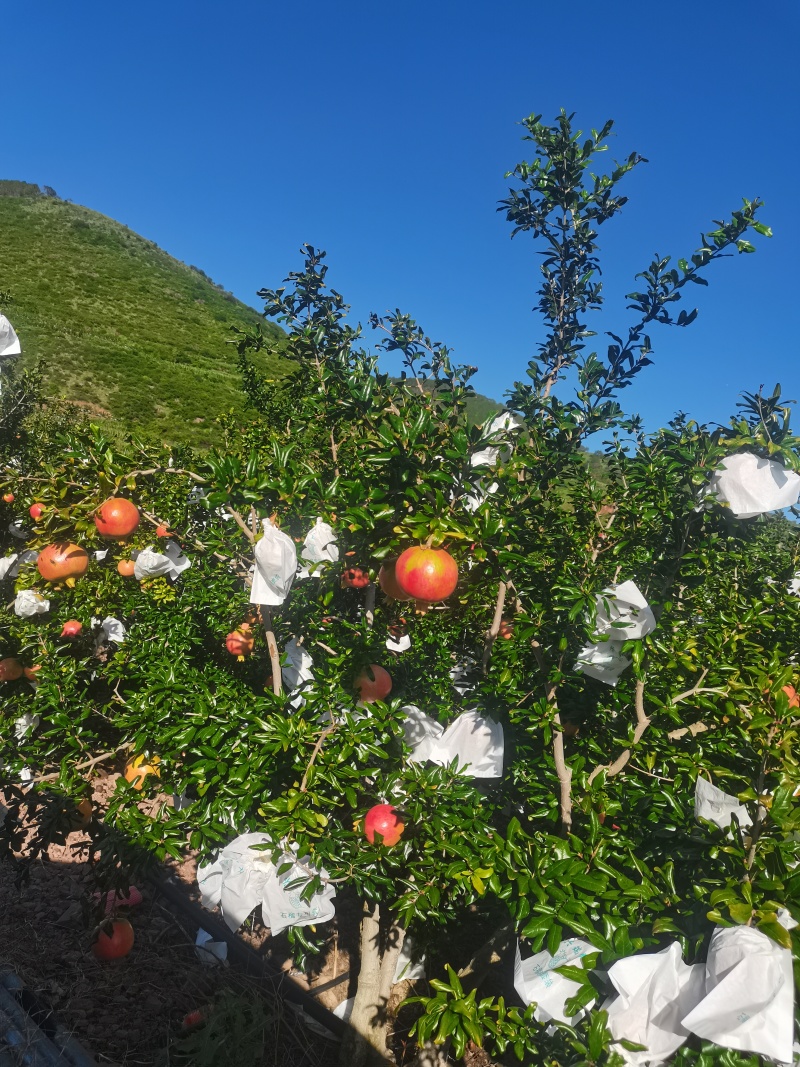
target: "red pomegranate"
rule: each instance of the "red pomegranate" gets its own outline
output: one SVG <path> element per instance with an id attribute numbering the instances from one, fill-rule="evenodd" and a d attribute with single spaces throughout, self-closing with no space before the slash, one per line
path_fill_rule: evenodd
<path id="1" fill-rule="evenodd" d="M 355 681 L 355 687 L 359 694 L 360 701 L 364 703 L 370 703 L 377 700 L 384 700 L 392 690 L 391 676 L 384 668 L 376 664 L 371 664 L 360 672 Z"/>
<path id="2" fill-rule="evenodd" d="M 80 635 L 83 629 L 83 625 L 79 620 L 72 619 L 65 622 L 62 628 L 61 637 L 74 638 Z"/>
<path id="3" fill-rule="evenodd" d="M 395 566 L 395 575 L 398 585 L 408 596 L 425 603 L 431 603 L 445 599 L 454 593 L 458 580 L 458 568 L 451 555 L 445 550 L 414 546 L 404 551 L 398 559 Z"/>
<path id="4" fill-rule="evenodd" d="M 167 526 L 161 524 L 156 527 L 156 536 L 160 538 L 168 538 L 172 536 L 172 534 Z"/>
<path id="5" fill-rule="evenodd" d="M 14 657 L 9 657 L 0 660 L 0 682 L 17 680 L 23 675 L 23 669 L 22 665 L 18 659 Z"/>
<path id="6" fill-rule="evenodd" d="M 406 593 L 400 586 L 397 580 L 395 572 L 396 560 L 382 564 L 379 574 L 379 583 L 381 588 L 385 595 L 391 599 L 399 601 L 408 601 L 413 599 L 411 595 Z"/>
<path id="7" fill-rule="evenodd" d="M 116 538 L 124 538 L 129 536 L 137 529 L 140 519 L 138 508 L 131 501 L 124 498 L 111 497 L 102 504 L 95 513 L 94 520 L 97 530 L 103 537 Z"/>
<path id="8" fill-rule="evenodd" d="M 226 646 L 227 650 L 231 655 L 245 657 L 251 655 L 254 647 L 254 637 L 251 631 L 250 623 L 243 623 L 234 631 L 229 633 L 226 638 Z"/>
<path id="9" fill-rule="evenodd" d="M 510 621 L 503 619 L 500 624 L 498 632 L 498 636 L 503 639 L 510 640 L 514 634 L 514 629 L 513 625 Z"/>
<path id="10" fill-rule="evenodd" d="M 134 932 L 129 920 L 122 918 L 112 921 L 110 933 L 101 930 L 95 943 L 92 947 L 92 951 L 97 959 L 105 961 L 121 958 L 125 956 L 130 952 L 134 942 Z"/>
<path id="11" fill-rule="evenodd" d="M 117 566 L 117 570 L 120 575 L 124 577 L 129 577 L 134 576 L 135 570 L 135 562 L 130 559 L 123 559 L 118 562 Z"/>
<path id="12" fill-rule="evenodd" d="M 343 573 L 341 579 L 341 584 L 343 588 L 355 588 L 359 589 L 364 588 L 370 584 L 370 577 L 368 572 L 362 568 L 353 566 L 346 569 Z"/>
<path id="13" fill-rule="evenodd" d="M 43 509 L 42 505 L 38 503 L 34 503 L 29 509 L 29 513 L 34 520 L 38 520 L 43 513 Z"/>
<path id="14" fill-rule="evenodd" d="M 380 843 L 386 846 L 392 846 L 398 843 L 404 831 L 404 824 L 397 810 L 390 804 L 384 803 L 373 806 L 367 813 L 364 822 L 364 833 L 371 844 L 375 843 L 376 834 L 380 835 Z"/>
<path id="15" fill-rule="evenodd" d="M 66 542 L 58 542 L 44 547 L 38 556 L 37 565 L 41 576 L 48 581 L 61 581 L 82 576 L 88 570 L 89 558 L 87 552 L 77 544 Z"/>
<path id="16" fill-rule="evenodd" d="M 8 493 L 3 494 L 3 501 L 10 504 L 14 502 L 15 498 L 14 494 L 10 492 L 6 492 Z"/>

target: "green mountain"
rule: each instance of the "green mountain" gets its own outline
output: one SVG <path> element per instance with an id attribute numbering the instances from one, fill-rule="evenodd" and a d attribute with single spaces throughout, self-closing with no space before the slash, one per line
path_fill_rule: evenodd
<path id="1" fill-rule="evenodd" d="M 215 418 L 230 409 L 245 411 L 230 327 L 251 328 L 260 323 L 264 336 L 274 341 L 273 351 L 252 357 L 259 371 L 274 379 L 289 373 L 295 364 L 281 356 L 285 333 L 213 282 L 202 270 L 182 263 L 120 223 L 87 208 L 60 199 L 52 189 L 20 181 L 0 180 L 0 308 L 10 319 L 20 337 L 25 367 L 43 360 L 45 392 L 80 404 L 95 418 L 113 420 L 123 428 L 169 444 L 207 448 L 220 438 Z M 502 408 L 497 402 L 478 394 L 468 403 L 471 421 L 481 422 Z"/>
<path id="2" fill-rule="evenodd" d="M 128 228 L 96 212 L 64 201 L 25 182 L 0 181 L 0 289 L 11 296 L 2 305 L 20 338 L 26 367 L 43 359 L 46 392 L 78 402 L 96 416 L 111 416 L 125 427 L 169 443 L 207 447 L 219 436 L 215 418 L 229 408 L 244 409 L 235 351 L 231 345 L 231 326 L 251 328 L 260 322 L 265 335 L 274 337 L 277 351 L 284 333 L 210 280 L 203 272 L 180 262 Z M 258 368 L 277 378 L 293 366 L 276 354 L 262 359 Z"/>

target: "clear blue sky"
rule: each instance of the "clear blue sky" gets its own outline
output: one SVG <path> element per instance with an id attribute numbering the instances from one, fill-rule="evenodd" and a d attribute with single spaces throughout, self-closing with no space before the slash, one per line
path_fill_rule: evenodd
<path id="1" fill-rule="evenodd" d="M 535 110 L 551 120 L 562 106 L 575 113 L 584 130 L 615 119 L 614 155 L 640 151 L 651 162 L 630 176 L 628 209 L 602 231 L 607 302 L 603 327 L 619 332 L 627 323 L 623 297 L 654 251 L 678 257 L 694 251 L 702 229 L 740 205 L 742 196 L 764 198 L 762 217 L 776 232 L 771 240 L 757 239 L 758 252 L 718 264 L 708 289 L 694 288 L 700 318 L 686 330 L 653 329 L 655 363 L 623 397 L 626 409 L 640 411 L 653 428 L 681 407 L 702 420 L 727 420 L 739 392 L 780 380 L 787 395 L 800 399 L 794 276 L 800 233 L 795 190 L 798 168 L 800 6 L 796 0 L 676 0 L 666 5 L 614 0 L 605 3 L 471 2 L 378 3 L 361 0 L 276 4 L 263 0 L 142 0 L 133 6 L 86 0 L 75 4 L 39 2 L 9 5 L 3 14 L 2 176 L 52 185 L 59 195 L 114 217 L 208 274 L 254 307 L 258 287 L 276 285 L 301 262 L 297 249 L 305 240 L 327 250 L 331 281 L 348 299 L 358 320 L 396 306 L 414 315 L 432 337 L 453 345 L 457 359 L 479 365 L 476 388 L 498 399 L 522 375 L 542 329 L 532 312 L 538 267 L 529 238 L 516 237 L 494 207 L 508 187 L 502 175 L 526 154 L 518 121 Z"/>

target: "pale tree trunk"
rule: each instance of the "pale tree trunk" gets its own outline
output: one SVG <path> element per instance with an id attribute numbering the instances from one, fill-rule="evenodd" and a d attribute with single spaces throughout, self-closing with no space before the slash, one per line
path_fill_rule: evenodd
<path id="1" fill-rule="evenodd" d="M 362 918 L 360 948 L 361 963 L 356 994 L 348 1030 L 342 1042 L 339 1067 L 373 1067 L 394 1063 L 394 1058 L 386 1046 L 386 1032 L 389 1003 L 397 961 L 406 931 L 394 922 L 392 926 L 385 946 L 381 946 L 380 906 L 365 901 Z"/>

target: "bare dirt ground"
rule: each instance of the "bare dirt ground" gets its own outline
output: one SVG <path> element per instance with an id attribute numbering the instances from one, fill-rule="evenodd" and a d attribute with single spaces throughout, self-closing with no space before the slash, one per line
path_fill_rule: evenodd
<path id="1" fill-rule="evenodd" d="M 87 901 L 92 887 L 88 865 L 74 847 L 89 839 L 77 831 L 69 836 L 66 847 L 51 844 L 46 855 L 31 865 L 29 882 L 18 887 L 14 865 L 0 862 L 0 963 L 12 967 L 32 993 L 43 1000 L 99 1063 L 108 1067 L 169 1067 L 189 1061 L 167 1055 L 166 1050 L 182 1033 L 182 1022 L 188 1014 L 200 1010 L 208 1014 L 226 990 L 249 999 L 262 997 L 273 1033 L 266 1033 L 264 1055 L 252 1063 L 326 1067 L 336 1063 L 337 1046 L 308 1028 L 290 1008 L 271 995 L 265 982 L 242 974 L 232 965 L 209 966 L 199 960 L 194 949 L 197 927 L 147 883 L 138 886 L 144 898 L 139 906 L 125 910 L 135 930 L 135 944 L 127 958 L 109 962 L 98 961 L 91 952 L 91 936 L 81 899 Z M 307 988 L 326 984 L 349 971 L 349 955 L 339 932 L 332 932 L 324 967 L 309 976 L 292 974 Z M 271 958 L 287 972 L 294 969 L 284 937 L 271 944 L 268 930 L 252 919 L 241 933 L 258 952 Z M 319 1000 L 331 1009 L 350 994 L 347 980 L 321 993 Z M 172 869 L 196 894 L 195 863 L 192 857 Z M 100 800 L 112 790 L 116 774 L 96 778 L 95 797 Z M 230 1062 L 245 1067 L 244 1058 L 230 1047 Z"/>

